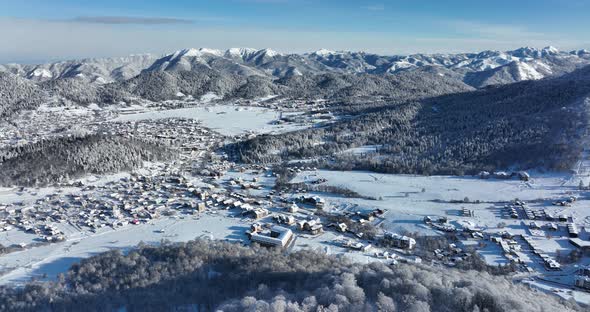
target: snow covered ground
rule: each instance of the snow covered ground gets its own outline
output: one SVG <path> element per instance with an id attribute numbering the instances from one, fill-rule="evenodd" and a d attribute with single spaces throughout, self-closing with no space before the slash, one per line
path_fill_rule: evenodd
<path id="1" fill-rule="evenodd" d="M 292 182 L 302 182 L 308 180 L 314 180 L 321 177 L 328 179 L 328 184 L 336 186 L 344 186 L 365 195 L 387 199 L 407 198 L 411 201 L 446 200 L 462 200 L 467 197 L 472 201 L 478 200 L 483 201 L 508 201 L 518 198 L 522 200 L 530 200 L 542 198 L 551 198 L 562 195 L 564 191 L 562 184 L 563 178 L 568 174 L 558 174 L 534 175 L 531 181 L 525 182 L 514 179 L 508 180 L 502 180 L 492 179 L 486 180 L 468 176 L 459 177 L 455 176 L 429 176 L 382 174 L 370 172 L 356 171 L 333 171 L 321 170 L 316 172 L 303 172 Z M 573 191 L 577 189 L 577 185 L 565 188 Z M 398 199 L 391 202 L 399 202 Z"/>
<path id="2" fill-rule="evenodd" d="M 293 130 L 304 128 L 306 126 L 282 125 L 275 125 L 270 123 L 279 118 L 280 112 L 264 108 L 227 105 L 215 105 L 211 106 L 203 106 L 177 109 L 163 110 L 158 110 L 122 115 L 112 121 L 134 121 L 154 119 L 173 118 L 191 118 L 202 121 L 203 125 L 225 135 L 237 135 L 249 132 L 264 133 L 292 131 Z"/>
<path id="3" fill-rule="evenodd" d="M 159 219 L 149 223 L 121 228 L 116 230 L 108 229 L 101 229 L 98 233 L 73 231 L 66 241 L 10 253 L 0 257 L 0 271 L 9 271 L 7 274 L 0 276 L 0 284 L 8 284 L 28 282 L 31 278 L 40 278 L 46 275 L 48 279 L 53 279 L 60 273 L 64 273 L 72 264 L 90 256 L 113 249 L 126 250 L 142 242 L 149 244 L 157 244 L 164 239 L 174 242 L 186 241 L 201 237 L 213 239 L 224 239 L 232 241 L 246 241 L 245 233 L 252 221 L 229 217 L 227 212 L 221 211 L 217 213 L 205 213 L 198 217 L 187 217 L 183 219 L 167 218 Z"/>
<path id="4" fill-rule="evenodd" d="M 495 228 L 499 222 L 505 222 L 515 234 L 525 233 L 527 227 L 520 220 L 500 219 L 499 213 L 503 205 L 499 206 L 497 202 L 508 202 L 517 198 L 521 200 L 544 202 L 561 198 L 577 191 L 577 186 L 563 186 L 563 181 L 567 174 L 534 175 L 532 180 L 528 182 L 516 180 L 485 180 L 472 177 L 396 175 L 366 172 L 346 172 L 321 170 L 301 172 L 292 182 L 313 181 L 324 177 L 329 185 L 343 187 L 379 200 L 370 200 L 327 196 L 326 200 L 330 206 L 339 207 L 352 206 L 359 210 L 370 210 L 379 208 L 387 210 L 387 220 L 383 225 L 387 230 L 433 233 L 422 221 L 425 216 L 446 216 L 451 219 L 462 220 L 481 228 Z M 568 208 L 547 208 L 559 212 L 564 212 L 575 216 L 581 221 L 590 215 L 590 211 L 576 208 L 588 204 L 582 201 Z M 460 216 L 460 209 L 464 207 L 475 211 L 475 217 L 465 218 Z M 450 203 L 450 201 L 461 201 L 468 198 L 471 203 Z"/>

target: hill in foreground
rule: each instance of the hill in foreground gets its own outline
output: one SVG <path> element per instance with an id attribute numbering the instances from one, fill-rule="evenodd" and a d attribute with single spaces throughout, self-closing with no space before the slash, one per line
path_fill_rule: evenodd
<path id="1" fill-rule="evenodd" d="M 146 246 L 135 249 L 126 254 L 115 250 L 86 259 L 75 265 L 57 282 L 35 283 L 23 288 L 0 287 L 0 308 L 4 311 L 63 311 L 76 310 L 82 305 L 86 311 L 160 311 L 183 310 L 214 311 L 458 311 L 574 311 L 577 305 L 559 301 L 549 295 L 533 291 L 522 285 L 515 284 L 508 278 L 474 271 L 444 270 L 418 265 L 400 265 L 392 267 L 382 263 L 360 264 L 314 251 L 305 250 L 288 253 L 276 249 L 252 248 L 221 241 L 198 240 L 185 243 L 167 244 L 158 247 Z"/>

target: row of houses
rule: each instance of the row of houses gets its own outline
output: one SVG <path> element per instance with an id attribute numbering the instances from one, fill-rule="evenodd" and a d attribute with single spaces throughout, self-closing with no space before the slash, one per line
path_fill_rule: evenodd
<path id="1" fill-rule="evenodd" d="M 523 240 L 529 245 L 533 253 L 541 259 L 548 270 L 561 270 L 561 264 L 552 257 L 546 253 L 543 249 L 539 248 L 535 241 L 531 237 L 527 236 L 523 236 Z"/>

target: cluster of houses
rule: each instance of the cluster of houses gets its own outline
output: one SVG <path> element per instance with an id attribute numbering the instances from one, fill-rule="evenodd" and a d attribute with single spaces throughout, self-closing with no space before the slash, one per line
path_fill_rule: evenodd
<path id="1" fill-rule="evenodd" d="M 470 257 L 470 254 L 465 252 L 459 247 L 453 243 L 449 243 L 446 248 L 440 249 L 435 249 L 434 254 L 435 258 L 443 262 L 448 265 L 453 265 L 460 262 L 464 261 L 466 258 Z"/>
<path id="2" fill-rule="evenodd" d="M 18 229 L 25 232 L 38 235 L 43 241 L 52 242 L 61 241 L 65 239 L 64 233 L 54 224 L 63 220 L 66 213 L 64 209 L 57 211 L 36 204 L 32 206 L 10 205 L 0 205 L 0 231 L 9 231 L 13 229 Z"/>
<path id="3" fill-rule="evenodd" d="M 458 231 L 457 230 L 457 228 L 453 225 L 448 223 L 448 218 L 444 217 L 433 218 L 429 216 L 425 216 L 424 219 L 425 224 L 426 224 L 437 230 L 450 233 Z"/>
<path id="4" fill-rule="evenodd" d="M 318 196 L 315 196 L 303 195 L 298 198 L 298 201 L 304 204 L 312 205 L 314 207 L 318 209 L 322 209 L 325 207 L 325 203 L 324 199 Z"/>
<path id="5" fill-rule="evenodd" d="M 17 229 L 29 233 L 38 235 L 43 241 L 52 242 L 64 240 L 65 236 L 62 230 L 60 230 L 55 224 L 64 220 L 67 213 L 64 209 L 56 210 L 36 204 L 32 206 L 25 206 L 10 204 L 12 205 L 0 205 L 0 231 L 9 231 L 13 229 Z"/>
<path id="6" fill-rule="evenodd" d="M 415 239 L 412 238 L 404 235 L 400 235 L 396 233 L 386 232 L 384 234 L 383 241 L 391 245 L 396 248 L 403 249 L 412 249 L 415 247 L 416 243 Z"/>
<path id="7" fill-rule="evenodd" d="M 118 122 L 100 123 L 97 127 L 97 131 L 114 135 L 121 135 L 127 137 L 140 137 L 146 139 L 152 139 L 177 147 L 185 157 L 194 156 L 205 153 L 218 145 L 222 137 L 218 134 L 202 126 L 200 122 L 194 119 L 178 118 L 168 118 L 166 119 L 147 120 Z"/>
<path id="8" fill-rule="evenodd" d="M 114 113 L 108 110 L 104 110 L 97 112 L 93 112 L 83 109 L 72 107 L 65 107 L 58 109 L 45 109 L 40 112 L 32 111 L 27 113 L 26 118 L 20 118 L 16 121 L 17 116 L 9 123 L 3 123 L 0 126 L 0 149 L 7 147 L 13 147 L 38 142 L 45 139 L 61 137 L 71 134 L 69 128 L 75 128 L 79 125 L 88 125 L 101 123 L 113 117 Z"/>
<path id="9" fill-rule="evenodd" d="M 227 183 L 231 186 L 235 186 L 240 187 L 240 188 L 245 190 L 250 189 L 261 189 L 262 187 L 258 182 L 258 178 L 253 178 L 252 181 L 246 181 L 239 177 L 237 178 L 231 178 Z"/>
<path id="10" fill-rule="evenodd" d="M 516 201 L 512 204 L 508 204 L 504 206 L 506 213 L 510 218 L 515 219 L 519 219 L 521 215 L 518 211 L 522 211 L 522 215 L 527 219 L 532 220 L 546 221 L 555 222 L 571 222 L 574 220 L 565 214 L 562 213 L 556 216 L 552 213 L 545 209 L 533 209 L 528 206 L 526 202 L 520 201 Z"/>
<path id="11" fill-rule="evenodd" d="M 104 227 L 115 228 L 132 224 L 143 223 L 161 216 L 171 216 L 179 213 L 188 214 L 197 214 L 210 208 L 225 209 L 240 209 L 244 215 L 258 219 L 266 216 L 270 213 L 263 206 L 269 204 L 259 199 L 254 199 L 238 193 L 216 193 L 220 190 L 204 187 L 197 187 L 182 176 L 169 175 L 163 174 L 152 176 L 132 174 L 131 176 L 108 182 L 103 185 L 86 186 L 80 192 L 64 195 L 56 193 L 40 199 L 31 205 L 12 204 L 0 206 L 0 229 L 8 230 L 14 228 L 33 233 L 38 234 L 48 241 L 56 241 L 64 239 L 64 235 L 59 229 L 59 223 L 68 223 L 77 228 L 85 228 L 95 231 Z"/>
<path id="12" fill-rule="evenodd" d="M 490 172 L 486 171 L 482 171 L 477 175 L 482 179 L 488 179 L 492 178 L 497 179 L 501 179 L 505 180 L 507 179 L 511 179 L 515 177 L 523 181 L 529 181 L 530 179 L 530 174 L 525 171 L 510 172 L 500 171 L 490 173 Z"/>
<path id="13" fill-rule="evenodd" d="M 522 246 L 514 239 L 514 235 L 506 231 L 500 233 L 500 236 L 494 236 L 490 238 L 492 242 L 499 244 L 502 250 L 504 256 L 510 261 L 517 263 L 523 263 L 524 261 L 522 258 Z"/>
<path id="14" fill-rule="evenodd" d="M 352 250 L 367 252 L 368 251 L 373 247 L 371 244 L 364 244 L 360 242 L 346 239 L 341 242 L 341 246 Z"/>
<path id="15" fill-rule="evenodd" d="M 541 209 L 534 210 L 529 207 L 529 206 L 525 205 L 521 206 L 527 219 L 532 220 L 545 220 L 547 217 L 545 210 L 539 210 Z"/>

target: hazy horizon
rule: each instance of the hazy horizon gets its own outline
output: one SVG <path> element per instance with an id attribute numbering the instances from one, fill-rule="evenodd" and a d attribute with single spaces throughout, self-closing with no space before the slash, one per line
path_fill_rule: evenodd
<path id="1" fill-rule="evenodd" d="M 417 53 L 443 53 L 476 52 L 484 50 L 509 50 L 525 46 L 542 47 L 552 45 L 564 50 L 572 50 L 590 47 L 589 21 L 584 15 L 590 8 L 590 4 L 583 1 L 570 1 L 566 4 L 556 0 L 538 0 L 534 6 L 502 0 L 491 4 L 473 3 L 463 0 L 441 3 L 431 0 L 409 3 L 394 1 L 376 1 L 240 0 L 163 2 L 159 1 L 116 1 L 86 2 L 82 5 L 76 1 L 67 0 L 51 1 L 29 0 L 3 4 L 3 11 L 0 15 L 0 34 L 7 44 L 0 48 L 0 63 L 39 63 L 51 61 L 95 57 L 112 57 L 143 53 L 161 54 L 185 48 L 206 48 L 224 49 L 235 47 L 270 48 L 283 53 L 300 53 L 313 51 L 323 48 L 331 50 L 362 51 L 384 55 L 401 55 Z"/>

